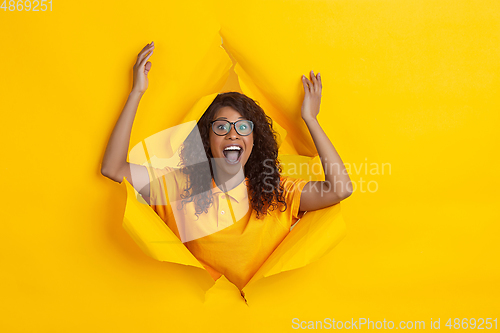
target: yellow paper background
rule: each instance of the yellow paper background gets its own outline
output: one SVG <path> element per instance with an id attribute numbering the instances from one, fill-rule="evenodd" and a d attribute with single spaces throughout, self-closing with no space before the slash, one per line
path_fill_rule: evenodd
<path id="1" fill-rule="evenodd" d="M 500 26 L 498 1 L 393 1 L 253 1 L 249 3 L 215 2 L 54 2 L 52 12 L 0 12 L 3 71 L 1 77 L 3 190 L 2 197 L 2 331 L 19 332 L 46 331 L 208 331 L 292 331 L 292 319 L 309 320 L 367 318 L 374 320 L 411 321 L 441 318 L 442 329 L 447 318 L 499 318 L 499 193 L 498 159 Z M 348 235 L 326 257 L 304 268 L 261 279 L 247 291 L 248 307 L 227 281 L 221 280 L 213 289 L 203 270 L 160 262 L 145 255 L 121 226 L 126 200 L 125 188 L 101 176 L 99 170 L 105 146 L 132 85 L 132 67 L 139 49 L 152 40 L 156 43 L 149 88 L 140 104 L 129 147 L 166 128 L 166 119 L 180 120 L 201 96 L 237 86 L 236 73 L 214 80 L 226 67 L 226 52 L 217 46 L 218 31 L 240 67 L 234 68 L 240 78 L 248 75 L 247 89 L 257 86 L 262 95 L 256 97 L 270 113 L 282 110 L 289 116 L 279 124 L 293 129 L 299 154 L 308 155 L 312 146 L 300 121 L 285 121 L 299 116 L 303 90 L 299 77 L 312 69 L 322 73 L 323 95 L 319 120 L 351 172 L 357 191 L 341 205 Z M 391 163 L 391 174 L 371 174 L 373 164 Z"/>

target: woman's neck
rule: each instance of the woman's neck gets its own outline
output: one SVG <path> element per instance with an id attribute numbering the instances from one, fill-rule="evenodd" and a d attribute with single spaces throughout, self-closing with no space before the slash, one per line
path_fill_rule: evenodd
<path id="1" fill-rule="evenodd" d="M 239 170 L 235 175 L 222 172 L 216 169 L 214 175 L 214 180 L 216 184 L 222 191 L 226 192 L 231 190 L 239 185 L 245 179 L 244 172 L 243 168 L 240 168 L 240 172 Z"/>

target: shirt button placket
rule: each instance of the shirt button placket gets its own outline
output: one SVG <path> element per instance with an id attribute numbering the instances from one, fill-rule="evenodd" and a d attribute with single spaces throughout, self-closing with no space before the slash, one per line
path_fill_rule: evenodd
<path id="1" fill-rule="evenodd" d="M 221 194 L 219 203 L 220 211 L 219 219 L 220 221 L 219 225 L 220 229 L 223 229 L 229 226 L 228 221 L 228 216 L 227 214 L 229 213 L 227 201 L 228 197 L 224 194 Z"/>

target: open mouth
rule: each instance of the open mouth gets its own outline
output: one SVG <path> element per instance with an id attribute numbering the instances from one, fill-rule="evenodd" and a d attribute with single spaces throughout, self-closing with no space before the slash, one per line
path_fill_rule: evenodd
<path id="1" fill-rule="evenodd" d="M 223 153 L 225 157 L 226 162 L 229 164 L 237 164 L 240 160 L 243 151 L 242 147 L 241 147 L 237 145 L 232 145 L 224 148 Z"/>

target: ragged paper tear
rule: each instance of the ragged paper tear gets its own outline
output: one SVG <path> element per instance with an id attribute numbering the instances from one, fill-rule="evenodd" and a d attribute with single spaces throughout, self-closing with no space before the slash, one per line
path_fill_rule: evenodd
<path id="1" fill-rule="evenodd" d="M 254 284 L 261 279 L 287 271 L 304 267 L 325 255 L 339 243 L 346 234 L 346 226 L 341 214 L 340 203 L 324 209 L 305 213 L 286 235 L 276 248 L 259 263 L 253 275 L 244 279 L 245 283 L 232 281 L 227 277 L 216 271 L 200 258 L 196 258 L 186 245 L 186 241 L 201 238 L 217 231 L 209 229 L 194 229 L 186 231 L 186 222 L 172 223 L 172 220 L 183 220 L 170 208 L 162 210 L 164 218 L 168 217 L 168 225 L 148 204 L 126 179 L 124 179 L 127 195 L 127 199 L 123 227 L 146 254 L 157 260 L 195 267 L 207 271 L 207 279 L 213 280 L 214 284 L 207 294 L 209 300 L 215 298 L 215 287 L 234 296 L 234 286 L 246 302 L 244 295 L 246 287 Z M 279 149 L 279 159 L 283 176 L 289 176 L 307 181 L 325 180 L 324 175 L 318 154 L 302 120 L 279 110 L 276 106 L 281 103 L 274 103 L 272 91 L 261 91 L 249 75 L 250 71 L 236 63 L 234 69 L 242 92 L 257 101 L 272 120 L 272 128 L 277 134 L 276 139 Z M 177 168 L 181 160 L 179 152 L 179 148 L 192 133 L 196 132 L 197 122 L 218 94 L 214 93 L 203 97 L 189 110 L 185 112 L 182 121 L 163 131 L 147 138 L 132 148 L 129 154 L 129 162 L 146 166 L 157 171 L 163 168 Z M 179 195 L 165 186 L 168 196 L 158 205 L 168 207 L 177 201 Z M 227 77 L 231 63 L 226 62 L 216 78 Z M 199 161 L 192 162 L 202 164 L 207 162 L 200 140 Z M 235 221 L 246 212 L 237 217 L 231 209 Z M 231 49 L 231 45 L 226 45 L 226 50 Z"/>
<path id="2" fill-rule="evenodd" d="M 337 245 L 345 235 L 346 227 L 340 211 L 340 204 L 320 210 L 308 212 L 295 224 L 290 232 L 281 243 L 263 263 L 247 284 L 242 288 L 243 292 L 246 286 L 253 284 L 263 278 L 283 272 L 303 267 L 321 258 Z M 193 255 L 179 238 L 144 200 L 126 179 L 124 179 L 127 192 L 127 202 L 123 224 L 124 228 L 145 253 L 157 260 L 191 266 L 206 270 L 213 277 L 215 276 Z M 312 158 L 296 155 L 281 155 L 285 174 L 291 165 L 304 165 L 304 161 L 308 159 L 309 166 L 319 162 L 319 157 Z M 300 175 L 304 179 L 316 180 L 317 178 L 306 174 Z"/>

